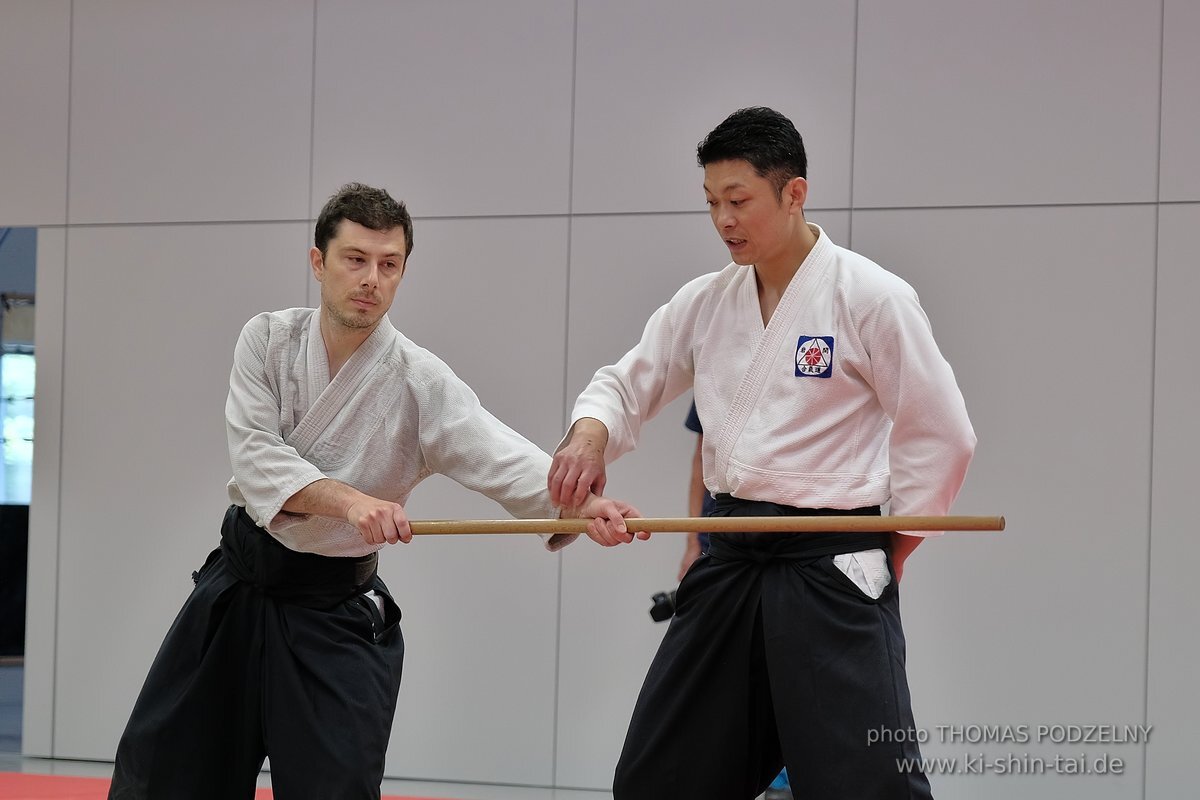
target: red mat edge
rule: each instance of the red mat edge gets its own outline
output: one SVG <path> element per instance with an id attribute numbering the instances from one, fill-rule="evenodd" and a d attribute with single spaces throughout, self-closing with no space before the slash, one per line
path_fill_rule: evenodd
<path id="1" fill-rule="evenodd" d="M 0 800 L 105 800 L 111 779 L 104 778 L 52 775 L 24 772 L 0 772 Z M 423 798 L 406 796 L 384 795 L 381 800 L 451 800 L 448 798 Z M 271 800 L 272 794 L 268 787 L 256 791 L 256 800 Z"/>

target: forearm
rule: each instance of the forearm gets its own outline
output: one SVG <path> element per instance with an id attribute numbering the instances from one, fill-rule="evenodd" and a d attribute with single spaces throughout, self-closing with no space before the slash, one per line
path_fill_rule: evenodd
<path id="1" fill-rule="evenodd" d="M 348 519 L 350 508 L 357 502 L 371 498 L 358 490 L 335 479 L 325 478 L 309 484 L 294 494 L 283 503 L 282 510 L 287 513 L 301 515 L 309 515 L 344 520 Z"/>
<path id="2" fill-rule="evenodd" d="M 333 479 L 324 478 L 309 484 L 291 496 L 283 505 L 284 513 L 316 516 L 345 521 L 354 526 L 367 543 L 377 545 L 400 542 L 410 542 L 412 538 L 411 529 L 402 505 L 370 496 L 348 485 Z"/>
<path id="3" fill-rule="evenodd" d="M 693 386 L 694 368 L 692 347 L 696 296 L 702 289 L 701 283 L 693 282 L 680 291 L 671 302 L 657 310 L 648 321 L 639 342 L 615 363 L 599 369 L 576 400 L 571 413 L 571 422 L 591 417 L 604 424 L 607 432 L 605 455 L 608 464 L 636 448 L 644 423 L 654 418 L 666 405 Z"/>
<path id="4" fill-rule="evenodd" d="M 693 457 L 689 486 L 688 503 L 688 512 L 691 517 L 703 517 L 703 509 L 704 499 L 707 489 L 703 481 L 702 456 L 702 437 L 697 442 Z"/>

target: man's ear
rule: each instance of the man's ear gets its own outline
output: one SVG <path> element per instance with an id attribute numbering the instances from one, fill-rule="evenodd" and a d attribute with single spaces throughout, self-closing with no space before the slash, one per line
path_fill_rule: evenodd
<path id="1" fill-rule="evenodd" d="M 313 272 L 314 278 L 319 282 L 321 281 L 324 269 L 323 256 L 320 249 L 314 246 L 309 251 L 310 264 Z"/>
<path id="2" fill-rule="evenodd" d="M 806 202 L 808 185 L 805 178 L 797 176 L 789 180 L 785 186 L 783 192 L 783 199 L 798 210 L 802 212 Z"/>

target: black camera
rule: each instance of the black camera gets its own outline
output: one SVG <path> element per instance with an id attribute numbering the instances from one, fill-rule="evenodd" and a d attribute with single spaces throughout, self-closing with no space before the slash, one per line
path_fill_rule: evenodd
<path id="1" fill-rule="evenodd" d="M 661 622 L 669 619 L 674 615 L 676 606 L 676 590 L 655 593 L 652 597 L 652 606 L 649 611 L 650 615 L 655 622 Z"/>

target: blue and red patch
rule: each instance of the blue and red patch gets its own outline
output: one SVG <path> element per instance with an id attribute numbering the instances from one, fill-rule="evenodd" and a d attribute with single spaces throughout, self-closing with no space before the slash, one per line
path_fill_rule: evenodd
<path id="1" fill-rule="evenodd" d="M 829 378 L 832 373 L 834 346 L 834 336 L 801 336 L 798 341 L 795 357 L 795 376 L 800 377 L 808 377 Z"/>

